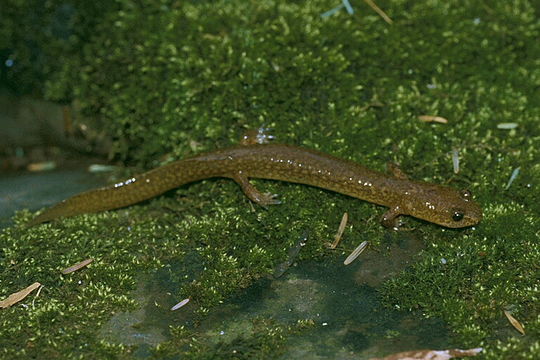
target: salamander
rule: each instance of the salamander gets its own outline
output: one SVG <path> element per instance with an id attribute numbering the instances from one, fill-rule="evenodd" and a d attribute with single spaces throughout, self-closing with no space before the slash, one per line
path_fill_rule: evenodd
<path id="1" fill-rule="evenodd" d="M 476 225 L 482 218 L 482 209 L 472 198 L 471 192 L 464 190 L 458 190 L 451 187 L 411 180 L 396 167 L 391 167 L 391 175 L 373 170 L 352 161 L 335 157 L 318 151 L 291 145 L 268 143 L 262 144 L 247 140 L 241 145 L 200 154 L 165 165 L 115 184 L 75 195 L 43 211 L 27 224 L 31 226 L 59 218 L 114 209 L 128 206 L 157 196 L 179 186 L 204 179 L 220 177 L 233 179 L 251 201 L 264 206 L 281 203 L 275 195 L 261 192 L 250 183 L 249 178 L 256 178 L 278 180 L 309 185 L 333 191 L 390 208 L 382 217 L 381 222 L 386 227 L 397 228 L 399 224 L 398 218 L 402 215 L 407 215 L 450 228 L 458 228 Z"/>

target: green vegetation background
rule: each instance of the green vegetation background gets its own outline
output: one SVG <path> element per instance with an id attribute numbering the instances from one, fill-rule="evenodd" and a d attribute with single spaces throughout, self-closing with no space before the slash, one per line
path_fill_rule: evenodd
<path id="1" fill-rule="evenodd" d="M 540 350 L 540 191 L 540 66 L 538 1 L 382 1 L 377 2 L 395 22 L 389 26 L 362 1 L 351 2 L 356 11 L 352 16 L 343 11 L 322 20 L 320 14 L 338 5 L 340 1 L 160 1 L 144 3 L 128 0 L 111 2 L 10 0 L 0 13 L 0 50 L 14 58 L 14 67 L 2 66 L 1 79 L 21 92 L 36 92 L 55 102 L 77 101 L 84 114 L 96 119 L 115 141 L 112 157 L 146 169 L 159 165 L 165 154 L 174 159 L 234 143 L 245 128 L 271 127 L 280 141 L 315 148 L 382 170 L 387 161 L 398 162 L 412 178 L 471 189 L 485 210 L 485 220 L 475 229 L 451 231 L 407 218 L 427 244 L 414 265 L 383 286 L 382 295 L 390 308 L 421 311 L 426 317 L 438 316 L 448 323 L 461 347 L 485 347 L 484 359 L 533 359 Z M 15 216 L 16 224 L 0 234 L 0 294 L 2 298 L 38 280 L 46 286 L 29 308 L 18 306 L 0 312 L 0 355 L 4 357 L 89 356 L 96 353 L 115 358 L 126 358 L 134 348 L 102 341 L 95 331 L 116 312 L 138 307 L 130 295 L 140 274 L 195 255 L 205 269 L 179 281 L 178 297 L 192 296 L 200 316 L 254 281 L 271 273 L 308 225 L 312 239 L 300 258 L 329 259 L 324 243 L 332 237 L 342 213 L 347 210 L 355 226 L 348 230 L 340 253 L 345 253 L 367 238 L 377 247 L 385 231 L 376 220 L 384 209 L 351 198 L 299 185 L 258 180 L 258 187 L 280 194 L 284 204 L 268 210 L 252 209 L 235 184 L 225 180 L 214 180 L 183 187 L 173 194 L 120 211 L 78 217 L 29 229 L 22 225 L 33 215 L 24 211 Z M 207 354 L 226 356 L 229 347 L 214 347 L 184 328 L 171 328 L 172 340 L 152 350 L 154 355 L 202 358 Z M 259 358 L 271 357 L 283 349 L 287 335 L 307 327 L 278 325 L 262 321 L 254 336 L 242 340 Z M 97 259 L 86 271 L 63 277 L 58 270 L 89 257 Z M 510 330 L 502 311 L 508 310 L 525 324 L 525 337 Z M 426 124 L 417 119 L 418 115 L 443 115 L 449 124 Z M 459 149 L 462 171 L 453 176 L 450 150 Z M 511 172 L 520 166 L 521 172 L 508 190 L 504 189 Z M 517 122 L 515 130 L 500 130 L 497 123 Z"/>

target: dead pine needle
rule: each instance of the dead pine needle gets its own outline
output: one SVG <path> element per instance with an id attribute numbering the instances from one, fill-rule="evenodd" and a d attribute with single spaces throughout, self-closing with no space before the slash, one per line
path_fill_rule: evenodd
<path id="1" fill-rule="evenodd" d="M 41 292 L 44 287 L 43 285 L 40 285 L 36 294 L 36 295 L 32 301 L 32 308 L 36 307 L 35 306 L 35 301 L 39 296 Z"/>
<path id="2" fill-rule="evenodd" d="M 365 249 L 368 246 L 369 242 L 367 241 L 363 241 L 358 247 L 354 249 L 350 255 L 345 259 L 344 264 L 344 265 L 348 265 L 354 261 Z"/>
<path id="3" fill-rule="evenodd" d="M 371 0 L 364 0 L 368 5 L 384 19 L 388 24 L 392 24 L 393 22 L 391 18 Z"/>
<path id="4" fill-rule="evenodd" d="M 0 301 L 0 308 L 7 308 L 21 301 L 25 298 L 33 291 L 42 285 L 38 282 L 33 283 L 33 284 L 22 290 L 17 292 L 10 295 L 4 300 Z"/>
<path id="5" fill-rule="evenodd" d="M 518 123 L 500 123 L 498 124 L 497 125 L 497 129 L 510 130 L 514 129 L 518 127 Z"/>
<path id="6" fill-rule="evenodd" d="M 424 122 L 429 123 L 434 122 L 443 124 L 447 124 L 448 122 L 448 120 L 444 118 L 439 116 L 427 115 L 420 115 L 419 117 L 418 115 L 418 119 Z"/>
<path id="7" fill-rule="evenodd" d="M 342 217 L 338 230 L 334 238 L 334 242 L 330 245 L 329 249 L 335 249 L 338 245 L 342 237 L 344 231 L 346 227 L 348 220 L 348 214 L 349 213 L 345 212 Z"/>
<path id="8" fill-rule="evenodd" d="M 508 320 L 515 329 L 523 335 L 525 335 L 525 331 L 521 323 L 515 318 L 511 315 L 511 313 L 506 310 L 504 310 L 504 313 Z"/>
<path id="9" fill-rule="evenodd" d="M 458 149 L 453 148 L 451 152 L 452 156 L 452 158 L 453 170 L 454 174 L 458 174 L 460 170 L 459 152 Z"/>
<path id="10" fill-rule="evenodd" d="M 190 298 L 186 298 L 175 305 L 169 310 L 174 311 L 186 305 L 190 300 Z"/>
<path id="11" fill-rule="evenodd" d="M 509 180 L 504 189 L 507 190 L 508 190 L 519 174 L 520 170 L 520 167 L 516 167 L 518 168 L 514 169 L 511 175 Z"/>
<path id="12" fill-rule="evenodd" d="M 65 275 L 76 271 L 88 265 L 92 262 L 93 262 L 93 259 L 87 259 L 85 260 L 80 262 L 74 265 L 62 270 L 61 273 Z"/>

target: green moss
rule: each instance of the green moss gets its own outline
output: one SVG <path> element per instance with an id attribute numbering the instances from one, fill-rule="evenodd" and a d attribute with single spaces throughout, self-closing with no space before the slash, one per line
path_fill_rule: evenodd
<path id="1" fill-rule="evenodd" d="M 72 0 L 68 2 L 61 0 L 50 0 L 45 2 L 38 0 L 5 0 L 0 15 L 0 84 L 8 88 L 15 93 L 42 96 L 45 91 L 45 83 L 57 74 L 63 64 L 70 63 L 74 66 L 79 63 L 80 53 L 84 44 L 90 39 L 103 15 L 114 9 L 118 9 L 117 3 L 105 1 L 90 2 L 78 0 Z M 56 96 L 58 100 L 67 101 L 71 100 L 66 93 L 62 94 L 57 92 Z"/>
<path id="2" fill-rule="evenodd" d="M 314 326 L 314 322 L 300 320 L 295 324 L 287 326 L 279 324 L 272 320 L 256 318 L 251 325 L 249 330 L 245 330 L 242 335 L 237 335 L 227 340 L 213 341 L 209 334 L 203 337 L 198 334 L 187 330 L 183 327 L 171 327 L 170 332 L 172 336 L 171 340 L 158 345 L 154 353 L 154 357 L 159 359 L 174 356 L 179 356 L 184 359 L 273 359 L 282 354 L 287 342 L 287 338 L 293 334 L 304 333 Z"/>
<path id="3" fill-rule="evenodd" d="M 532 100 L 527 94 L 538 80 L 538 73 L 533 71 L 536 47 L 525 39 L 534 39 L 538 31 L 529 3 L 523 0 L 511 11 L 501 4 L 494 8 L 459 3 L 425 2 L 409 6 L 402 2 L 391 2 L 384 7 L 402 23 L 390 27 L 365 9 L 368 15 L 335 16 L 323 21 L 319 12 L 332 6 L 329 1 L 303 2 L 282 4 L 271 1 L 253 3 L 216 1 L 201 3 L 157 3 L 141 6 L 127 2 L 118 10 L 105 17 L 94 37 L 74 63 L 66 62 L 64 71 L 49 82 L 48 95 L 53 98 L 69 92 L 81 102 L 83 111 L 93 114 L 98 110 L 104 126 L 116 140 L 115 155 L 153 166 L 162 154 L 169 152 L 181 158 L 193 150 L 210 149 L 235 142 L 243 128 L 265 124 L 274 127 L 279 140 L 318 147 L 336 153 L 363 159 L 375 156 L 372 139 L 379 139 L 387 147 L 378 147 L 380 162 L 393 146 L 396 154 L 407 154 L 408 159 L 423 163 L 439 160 L 439 152 L 428 150 L 471 146 L 493 129 L 493 122 L 515 119 L 515 111 L 532 120 L 535 114 L 524 111 Z M 450 118 L 453 126 L 430 127 L 417 121 L 416 115 L 433 113 Z M 369 108 L 373 102 L 381 102 L 386 106 Z"/>
<path id="4" fill-rule="evenodd" d="M 485 218 L 476 229 L 448 230 L 407 218 L 428 246 L 410 269 L 386 283 L 381 292 L 389 305 L 445 319 L 456 334 L 461 346 L 486 346 L 486 358 L 532 358 L 538 349 L 538 285 L 540 196 L 539 111 L 538 82 L 539 26 L 532 1 L 495 1 L 480 6 L 477 2 L 439 1 L 395 1 L 378 3 L 396 22 L 390 27 L 360 1 L 353 17 L 343 12 L 324 20 L 319 15 L 337 4 L 329 1 L 291 2 L 260 1 L 158 2 L 143 5 L 126 0 L 107 8 L 89 8 L 91 23 L 76 23 L 80 39 L 66 48 L 61 61 L 47 73 L 46 96 L 56 100 L 78 100 L 85 115 L 96 117 L 115 142 L 113 156 L 145 168 L 157 166 L 165 153 L 172 159 L 234 143 L 243 129 L 270 125 L 280 141 L 317 148 L 382 170 L 387 161 L 399 162 L 412 178 L 470 188 L 484 208 Z M 38 357 L 70 353 L 76 356 L 130 357 L 135 348 L 101 341 L 95 331 L 115 313 L 139 306 L 130 296 L 138 275 L 172 263 L 186 264 L 186 275 L 178 279 L 178 298 L 191 297 L 199 317 L 262 277 L 269 276 L 304 232 L 310 236 L 298 259 L 326 259 L 335 255 L 325 249 L 346 210 L 351 220 L 341 247 L 345 253 L 366 239 L 378 250 L 385 232 L 377 222 L 384 209 L 337 194 L 304 186 L 268 181 L 255 181 L 259 188 L 281 195 L 282 206 L 253 210 L 236 185 L 229 180 L 211 180 L 187 186 L 145 204 L 102 214 L 82 216 L 28 229 L 21 225 L 32 215 L 22 211 L 16 218 L 17 224 L 0 234 L 0 294 L 4 296 L 38 280 L 46 286 L 29 311 L 20 305 L 3 311 L 0 321 L 0 355 Z M 223 356 L 239 346 L 266 357 L 272 347 L 280 347 L 290 328 L 263 322 L 258 332 L 220 345 L 209 345 L 197 331 L 174 329 L 171 340 L 154 351 L 202 358 L 207 353 Z M 64 277 L 59 270 L 90 256 L 96 260 L 87 269 Z M 527 336 L 517 336 L 504 317 L 505 308 L 525 324 Z M 416 118 L 424 114 L 444 116 L 449 124 L 425 124 Z M 453 176 L 450 153 L 453 148 L 460 150 L 461 172 Z M 520 165 L 521 173 L 508 190 L 503 190 L 512 171 Z M 496 123 L 517 122 L 519 127 L 511 131 L 497 129 Z M 0 30 L 14 38 L 6 26 Z M 23 13 L 24 3 L 15 16 Z"/>
<path id="5" fill-rule="evenodd" d="M 503 314 L 504 310 L 511 311 L 514 316 L 531 328 L 530 334 L 525 337 L 514 338 L 512 347 L 524 348 L 539 346 L 538 337 L 535 336 L 540 308 L 537 301 L 540 296 L 538 270 L 537 266 L 540 262 L 540 246 L 538 242 L 537 233 L 540 223 L 538 216 L 531 214 L 522 206 L 515 204 L 504 204 L 486 208 L 485 225 L 479 227 L 474 234 L 456 237 L 454 233 L 446 235 L 443 242 L 434 240 L 423 253 L 420 260 L 407 271 L 386 283 L 383 292 L 394 306 L 411 310 L 422 309 L 429 316 L 439 316 L 449 323 L 464 344 L 468 346 L 489 345 L 494 337 L 501 336 L 506 337 L 517 334 Z"/>

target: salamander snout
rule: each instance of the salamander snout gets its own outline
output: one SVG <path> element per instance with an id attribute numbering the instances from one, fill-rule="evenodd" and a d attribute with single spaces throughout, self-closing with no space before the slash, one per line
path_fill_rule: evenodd
<path id="1" fill-rule="evenodd" d="M 461 228 L 475 225 L 481 221 L 482 217 L 482 210 L 478 203 L 474 201 L 471 192 L 467 190 L 458 190 L 451 187 L 429 184 L 424 184 L 418 187 L 414 197 L 409 200 L 408 205 L 408 214 L 437 224 L 449 228 Z"/>
<path id="2" fill-rule="evenodd" d="M 458 228 L 475 225 L 482 220 L 482 210 L 478 204 L 472 198 L 472 193 L 468 190 L 461 190 L 459 193 L 459 199 L 453 197 L 451 201 L 449 201 L 449 208 L 445 211 L 446 223 L 441 225 L 453 228 Z"/>

